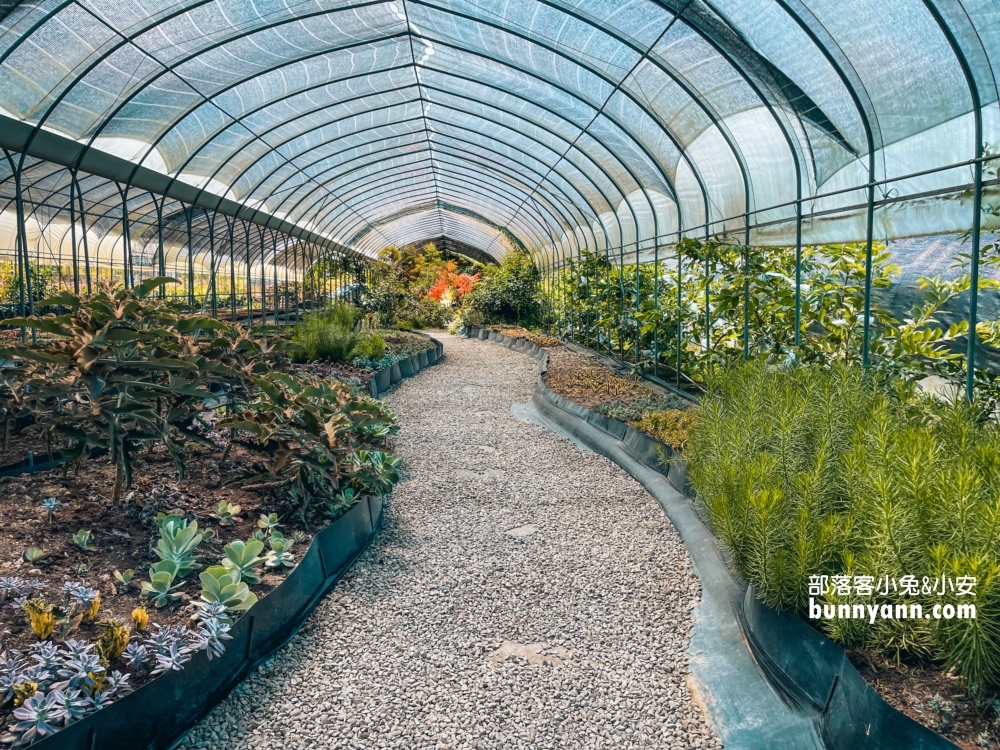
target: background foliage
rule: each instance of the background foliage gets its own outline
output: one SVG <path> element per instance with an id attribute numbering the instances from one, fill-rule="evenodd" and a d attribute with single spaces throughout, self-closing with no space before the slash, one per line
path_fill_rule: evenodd
<path id="1" fill-rule="evenodd" d="M 480 324 L 517 324 L 527 327 L 537 326 L 541 321 L 541 309 L 539 303 L 539 272 L 529 255 L 522 252 L 513 252 L 504 257 L 499 265 L 486 267 L 479 283 L 473 288 L 466 301 L 467 308 L 477 316 Z"/>
<path id="2" fill-rule="evenodd" d="M 743 358 L 745 329 L 749 356 L 826 365 L 836 361 L 855 363 L 862 361 L 865 271 L 865 246 L 858 244 L 803 247 L 799 272 L 800 340 L 796 345 L 796 260 L 794 250 L 783 248 L 750 248 L 686 239 L 677 244 L 678 258 L 649 264 L 620 266 L 610 262 L 604 254 L 588 253 L 574 259 L 546 286 L 546 302 L 563 333 L 584 344 L 634 363 L 643 371 L 669 374 L 692 387 L 708 378 L 713 368 Z M 919 279 L 920 300 L 903 316 L 897 316 L 882 304 L 879 293 L 890 288 L 899 272 L 883 246 L 875 247 L 872 265 L 871 358 L 878 369 L 911 376 L 933 374 L 960 377 L 968 325 L 964 319 L 950 325 L 942 323 L 942 312 L 971 288 L 967 272 L 946 281 L 938 276 Z M 979 336 L 989 344 L 1000 344 L 1000 328 L 986 321 L 978 326 Z M 980 289 L 997 289 L 994 281 L 981 278 Z"/>

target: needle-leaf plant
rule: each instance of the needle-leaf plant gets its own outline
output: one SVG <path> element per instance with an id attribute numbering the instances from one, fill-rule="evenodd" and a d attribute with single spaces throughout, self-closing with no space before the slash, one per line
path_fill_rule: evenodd
<path id="1" fill-rule="evenodd" d="M 735 573 L 755 587 L 759 596 L 770 605 L 806 614 L 810 576 L 862 576 L 899 581 L 906 575 L 929 581 L 975 577 L 974 595 L 957 600 L 950 591 L 934 602 L 977 605 L 976 618 L 957 619 L 821 619 L 827 634 L 845 645 L 871 647 L 897 658 L 930 656 L 974 685 L 1000 684 L 1000 426 L 962 398 L 948 404 L 920 394 L 911 383 L 841 363 L 829 368 L 785 367 L 754 361 L 726 370 L 711 380 L 685 453 L 696 493 Z M 858 599 L 827 593 L 826 604 L 921 604 L 927 612 L 933 602 L 888 592 Z"/>

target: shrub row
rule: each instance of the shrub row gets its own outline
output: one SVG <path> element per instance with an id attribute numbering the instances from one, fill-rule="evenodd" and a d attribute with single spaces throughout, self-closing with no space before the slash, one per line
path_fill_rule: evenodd
<path id="1" fill-rule="evenodd" d="M 816 601 L 821 604 L 890 604 L 975 603 L 976 619 L 822 619 L 825 632 L 840 644 L 873 648 L 897 656 L 929 657 L 966 678 L 971 689 L 1000 682 L 1000 426 L 966 403 L 947 404 L 932 400 L 904 381 L 882 382 L 861 367 L 787 368 L 752 362 L 729 369 L 711 380 L 685 454 L 695 490 L 736 574 L 754 585 L 766 604 L 807 614 L 810 576 L 865 576 L 898 583 L 908 575 L 923 583 L 918 598 L 898 589 L 864 595 L 832 588 Z M 927 595 L 927 585 L 942 580 L 976 577 L 975 597 L 956 600 L 954 591 Z"/>

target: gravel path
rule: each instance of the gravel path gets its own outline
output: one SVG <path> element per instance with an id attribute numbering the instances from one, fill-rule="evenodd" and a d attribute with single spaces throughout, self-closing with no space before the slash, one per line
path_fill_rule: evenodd
<path id="1" fill-rule="evenodd" d="M 388 504 L 384 530 L 291 643 L 253 675 L 187 737 L 181 748 L 278 750 L 308 748 L 720 748 L 687 689 L 687 650 L 699 585 L 680 539 L 653 499 L 619 467 L 548 432 L 513 418 L 511 405 L 529 400 L 537 375 L 532 359 L 487 342 L 443 336 L 447 360 L 393 391 L 386 399 L 403 424 L 397 446 L 409 473 Z"/>

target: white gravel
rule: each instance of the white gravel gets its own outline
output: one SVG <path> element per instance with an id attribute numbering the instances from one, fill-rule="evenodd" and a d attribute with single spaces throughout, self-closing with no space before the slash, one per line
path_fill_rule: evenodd
<path id="1" fill-rule="evenodd" d="M 298 637 L 246 681 L 183 741 L 182 748 L 281 750 L 307 748 L 720 748 L 687 687 L 687 648 L 700 586 L 680 539 L 652 497 L 615 464 L 511 415 L 512 404 L 529 400 L 537 375 L 532 359 L 487 342 L 443 336 L 447 360 L 403 384 L 385 400 L 399 413 L 402 429 L 396 445 L 409 473 L 388 504 L 383 532 L 310 619 Z"/>

